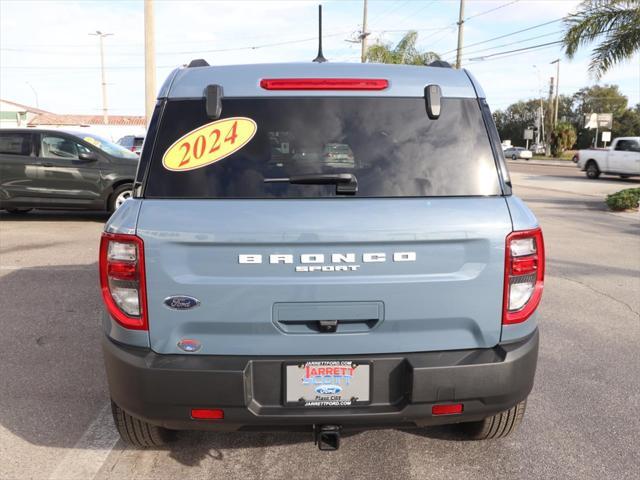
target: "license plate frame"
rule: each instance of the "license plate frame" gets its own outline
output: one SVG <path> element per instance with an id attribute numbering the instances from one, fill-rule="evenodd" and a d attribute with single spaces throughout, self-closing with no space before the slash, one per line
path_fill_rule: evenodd
<path id="1" fill-rule="evenodd" d="M 350 408 L 371 404 L 373 367 L 371 360 L 305 360 L 292 362 L 284 362 L 282 368 L 283 402 L 285 406 L 297 406 L 305 408 Z M 339 379 L 340 375 L 322 375 L 322 381 L 317 380 L 319 375 L 313 376 L 315 380 L 303 385 L 307 373 L 313 374 L 314 370 L 307 372 L 307 367 L 314 368 L 330 368 L 335 372 L 342 371 L 348 374 Z M 337 386 L 342 389 L 338 392 L 317 394 L 316 388 L 321 386 Z M 345 369 L 353 368 L 351 376 L 344 370 Z"/>

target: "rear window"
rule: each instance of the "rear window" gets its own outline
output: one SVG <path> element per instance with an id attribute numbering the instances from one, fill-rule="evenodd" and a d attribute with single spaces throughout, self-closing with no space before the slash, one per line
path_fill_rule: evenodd
<path id="1" fill-rule="evenodd" d="M 350 173 L 356 177 L 358 185 L 357 197 L 404 197 L 501 195 L 498 173 L 477 99 L 443 98 L 441 116 L 436 120 L 428 119 L 423 98 L 315 97 L 311 98 L 229 98 L 222 101 L 222 118 L 247 117 L 256 123 L 257 129 L 253 138 L 236 152 L 212 164 L 186 171 L 172 171 L 163 166 L 163 154 L 182 136 L 212 121 L 206 114 L 204 100 L 171 100 L 167 102 L 160 124 L 144 192 L 146 198 L 311 198 L 339 196 L 334 185 L 275 183 L 264 180 L 305 175 Z"/>
<path id="2" fill-rule="evenodd" d="M 22 133 L 0 132 L 0 154 L 29 155 L 31 154 L 32 146 L 32 135 L 29 133 Z"/>

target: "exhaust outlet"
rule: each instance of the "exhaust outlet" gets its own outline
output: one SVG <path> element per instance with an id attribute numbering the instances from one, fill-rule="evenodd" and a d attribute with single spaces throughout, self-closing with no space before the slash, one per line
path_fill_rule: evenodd
<path id="1" fill-rule="evenodd" d="M 334 451 L 339 449 L 340 443 L 340 426 L 336 425 L 322 425 L 320 426 L 314 426 L 315 442 L 318 446 L 319 450 L 326 451 Z"/>

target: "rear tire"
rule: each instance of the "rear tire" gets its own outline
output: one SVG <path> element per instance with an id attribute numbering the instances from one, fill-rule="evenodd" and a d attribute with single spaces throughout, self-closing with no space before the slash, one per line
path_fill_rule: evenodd
<path id="1" fill-rule="evenodd" d="M 133 185 L 128 183 L 126 184 L 122 184 L 115 188 L 109 199 L 109 203 L 108 208 L 111 213 L 115 212 L 121 205 L 124 201 L 132 196 Z"/>
<path id="2" fill-rule="evenodd" d="M 598 179 L 601 174 L 601 173 L 597 164 L 595 161 L 592 160 L 587 163 L 586 170 L 586 176 L 591 179 Z"/>
<path id="3" fill-rule="evenodd" d="M 30 208 L 9 208 L 5 210 L 11 214 L 23 215 L 34 209 Z"/>
<path id="4" fill-rule="evenodd" d="M 156 426 L 132 416 L 118 406 L 115 402 L 111 401 L 112 411 L 115 425 L 122 440 L 129 445 L 140 448 L 159 447 L 172 440 L 172 432 L 164 428 Z"/>
<path id="5" fill-rule="evenodd" d="M 458 425 L 463 435 L 469 439 L 476 440 L 482 440 L 503 438 L 509 435 L 518 428 L 524 416 L 526 408 L 526 399 L 510 409 L 477 422 L 462 423 Z"/>
<path id="6" fill-rule="evenodd" d="M 512 154 L 511 159 L 514 161 L 518 158 L 515 154 Z"/>

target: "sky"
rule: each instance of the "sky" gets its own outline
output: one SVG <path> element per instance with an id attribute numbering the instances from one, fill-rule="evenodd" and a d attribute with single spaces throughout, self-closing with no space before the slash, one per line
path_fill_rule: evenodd
<path id="1" fill-rule="evenodd" d="M 111 114 L 144 115 L 144 25 L 142 0 L 94 0 L 72 1 L 46 0 L 1 0 L 0 5 L 0 98 L 41 108 L 57 113 L 100 114 L 102 106 L 98 37 L 88 35 L 97 30 L 113 35 L 104 38 L 108 107 Z M 225 1 L 155 0 L 157 88 L 174 68 L 196 58 L 204 58 L 212 65 L 275 62 L 306 62 L 315 58 L 317 47 L 317 1 Z M 579 89 L 597 83 L 588 73 L 590 48 L 584 48 L 571 62 L 565 57 L 559 45 L 548 45 L 538 49 L 495 56 L 489 55 L 560 40 L 563 27 L 561 18 L 576 9 L 579 0 L 467 0 L 465 6 L 463 66 L 475 75 L 483 87 L 492 110 L 501 109 L 518 100 L 547 95 L 549 76 L 555 76 L 556 66 L 549 63 L 560 57 L 560 93 L 570 95 Z M 455 60 L 459 0 L 369 0 L 368 19 L 369 41 L 397 42 L 407 30 L 418 30 L 418 49 L 434 51 L 447 60 Z M 362 28 L 362 0 L 323 0 L 324 55 L 332 62 L 356 62 L 360 61 L 360 43 L 350 43 Z M 619 85 L 632 106 L 640 102 L 640 55 L 636 54 L 631 60 L 613 68 L 598 83 Z M 494 38 L 530 27 L 535 28 L 499 39 Z"/>

